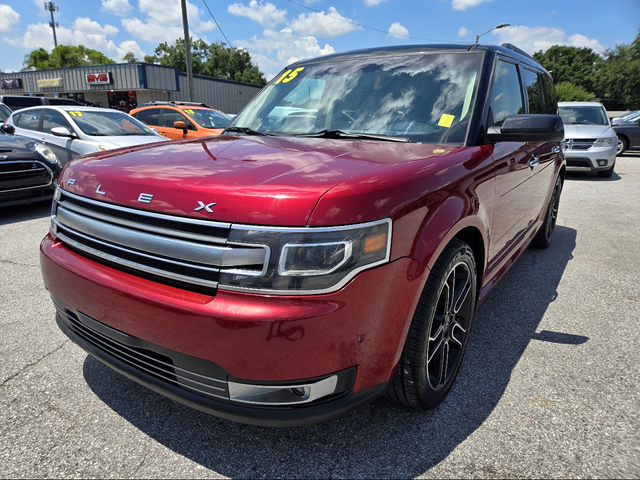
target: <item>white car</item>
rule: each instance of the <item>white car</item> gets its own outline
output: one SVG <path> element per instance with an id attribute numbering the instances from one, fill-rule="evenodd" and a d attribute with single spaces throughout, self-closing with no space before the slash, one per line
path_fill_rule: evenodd
<path id="1" fill-rule="evenodd" d="M 617 136 L 611 125 L 608 115 L 603 105 L 597 102 L 558 102 L 558 109 L 564 123 L 565 135 L 565 153 L 567 169 L 577 171 L 596 171 L 598 176 L 608 178 L 613 174 L 615 166 L 617 143 Z"/>
<path id="2" fill-rule="evenodd" d="M 15 126 L 15 133 L 35 140 L 48 146 L 56 155 L 63 165 L 73 158 L 90 153 L 140 144 L 166 141 L 165 137 L 159 135 L 156 131 L 127 114 L 116 110 L 91 107 L 73 106 L 53 106 L 44 105 L 35 107 L 25 108 L 12 113 L 5 123 Z"/>

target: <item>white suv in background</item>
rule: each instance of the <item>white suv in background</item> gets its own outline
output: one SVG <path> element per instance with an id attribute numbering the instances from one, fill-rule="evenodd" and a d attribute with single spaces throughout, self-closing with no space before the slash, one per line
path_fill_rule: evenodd
<path id="1" fill-rule="evenodd" d="M 565 153 L 567 169 L 578 171 L 595 171 L 601 177 L 609 178 L 613 174 L 616 158 L 617 136 L 611 125 L 608 115 L 603 105 L 597 102 L 558 102 L 559 115 L 563 118 L 565 133 Z"/>

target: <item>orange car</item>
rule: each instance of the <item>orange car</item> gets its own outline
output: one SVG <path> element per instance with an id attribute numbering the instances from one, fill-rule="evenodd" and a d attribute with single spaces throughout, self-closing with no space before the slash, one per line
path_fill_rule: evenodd
<path id="1" fill-rule="evenodd" d="M 220 111 L 201 103 L 185 102 L 154 102 L 143 104 L 130 112 L 132 116 L 155 129 L 162 135 L 173 140 L 218 135 L 222 132 L 231 121 L 231 117 Z"/>

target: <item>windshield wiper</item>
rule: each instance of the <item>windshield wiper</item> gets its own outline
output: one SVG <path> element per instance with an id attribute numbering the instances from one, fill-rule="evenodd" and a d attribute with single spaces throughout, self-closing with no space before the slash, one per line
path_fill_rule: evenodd
<path id="1" fill-rule="evenodd" d="M 223 133 L 230 132 L 236 132 L 243 133 L 247 135 L 253 135 L 266 136 L 269 134 L 262 132 L 246 127 L 227 127 Z"/>
<path id="2" fill-rule="evenodd" d="M 408 143 L 413 142 L 410 138 L 381 135 L 358 133 L 350 133 L 337 129 L 329 129 L 307 134 L 298 134 L 293 136 L 300 137 L 322 138 L 339 139 L 351 139 L 374 140 Z"/>

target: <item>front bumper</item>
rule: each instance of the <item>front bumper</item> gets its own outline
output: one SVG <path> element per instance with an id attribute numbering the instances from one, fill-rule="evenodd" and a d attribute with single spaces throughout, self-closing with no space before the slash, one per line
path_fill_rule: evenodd
<path id="1" fill-rule="evenodd" d="M 564 155 L 566 159 L 567 169 L 573 171 L 593 171 L 606 170 L 610 168 L 614 165 L 616 157 L 616 144 L 612 146 L 606 147 L 594 147 L 583 150 L 565 150 Z"/>
<path id="2" fill-rule="evenodd" d="M 92 355 L 118 371 L 157 392 L 198 409 L 227 419 L 259 425 L 288 426 L 319 422 L 338 416 L 382 394 L 393 377 L 411 319 L 428 272 L 422 264 L 406 258 L 361 273 L 341 290 L 332 294 L 302 297 L 262 296 L 220 291 L 213 297 L 159 284 L 100 264 L 71 252 L 49 235 L 41 243 L 41 264 L 44 281 L 58 308 L 58 324 L 67 335 Z M 82 338 L 65 319 L 65 312 L 107 328 L 114 335 L 121 335 L 165 351 L 168 357 L 188 356 L 192 364 L 199 364 L 197 374 L 252 384 L 296 384 L 302 381 L 337 374 L 342 386 L 335 395 L 311 404 L 285 408 L 250 407 L 203 395 L 122 361 L 105 349 Z M 352 371 L 352 376 L 345 380 L 341 372 Z"/>

